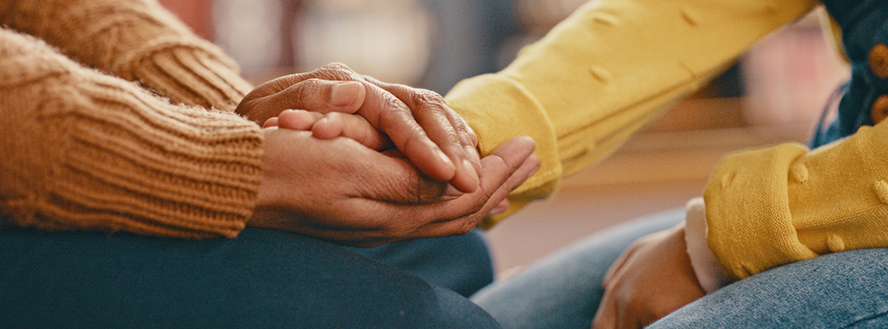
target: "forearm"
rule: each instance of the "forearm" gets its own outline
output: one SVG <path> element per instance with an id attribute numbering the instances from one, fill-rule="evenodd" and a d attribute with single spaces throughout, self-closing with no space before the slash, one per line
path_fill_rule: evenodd
<path id="1" fill-rule="evenodd" d="M 83 64 L 131 81 L 136 81 L 177 103 L 232 111 L 252 86 L 239 76 L 237 65 L 217 47 L 193 34 L 180 21 L 153 0 L 19 0 L 6 2 L 5 6 L 0 6 L 2 23 L 22 32 L 41 38 Z"/>
<path id="2" fill-rule="evenodd" d="M 0 28 L 0 133 L 6 137 L 0 140 L 0 182 L 0 204 L 4 219 L 15 225 L 52 229 L 85 229 L 109 231 L 121 230 L 144 234 L 193 237 L 224 236 L 233 237 L 243 228 L 252 211 L 263 169 L 262 137 L 258 126 L 234 114 L 174 105 L 122 80 L 84 68 L 55 52 L 37 40 Z"/>
<path id="3" fill-rule="evenodd" d="M 888 247 L 888 230 L 884 224 L 888 199 L 888 186 L 883 175 L 888 168 L 883 158 L 888 154 L 888 126 L 883 122 L 877 98 L 884 93 L 884 55 L 877 50 L 884 44 L 886 6 L 884 1 L 838 1 L 824 0 L 824 4 L 841 29 L 844 47 L 852 66 L 850 86 L 839 105 L 838 113 L 827 134 L 817 136 L 836 141 L 811 151 L 801 145 L 783 144 L 775 147 L 738 153 L 725 158 L 716 169 L 705 190 L 708 227 L 708 245 L 725 268 L 739 279 L 774 267 L 828 253 L 855 249 Z"/>
<path id="4" fill-rule="evenodd" d="M 888 247 L 888 231 L 884 227 L 885 204 L 888 199 L 888 188 L 882 176 L 888 169 L 883 159 L 888 153 L 888 146 L 884 142 L 888 136 L 888 126 L 878 125 L 872 128 L 864 127 L 852 136 L 833 144 L 810 152 L 801 146 L 787 145 L 735 154 L 722 161 L 705 189 L 709 246 L 727 270 L 736 276 L 742 278 L 773 267 L 831 252 L 865 248 Z"/>
<path id="5" fill-rule="evenodd" d="M 505 139 L 518 134 L 531 135 L 538 143 L 537 153 L 543 162 L 541 170 L 509 198 L 515 200 L 544 197 L 554 190 L 562 176 L 573 173 L 605 157 L 679 98 L 689 94 L 717 74 L 762 37 L 808 12 L 818 2 L 811 0 L 768 1 L 686 0 L 677 1 L 604 0 L 590 2 L 552 30 L 544 39 L 522 50 L 516 60 L 502 72 L 478 77 L 460 83 L 447 96 L 448 104 L 466 118 L 478 135 L 482 153 L 486 154 Z"/>

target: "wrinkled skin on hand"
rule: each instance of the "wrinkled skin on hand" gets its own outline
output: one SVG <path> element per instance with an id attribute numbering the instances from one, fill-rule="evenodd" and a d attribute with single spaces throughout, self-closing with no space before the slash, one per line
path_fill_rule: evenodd
<path id="1" fill-rule="evenodd" d="M 619 328 L 643 328 L 683 306 L 703 297 L 705 293 L 699 284 L 687 253 L 684 235 L 684 225 L 643 237 L 632 244 L 610 268 L 603 281 L 605 292 L 592 325 L 592 329 Z"/>
<path id="2" fill-rule="evenodd" d="M 507 194 L 539 168 L 539 159 L 532 155 L 535 143 L 529 137 L 517 137 L 505 143 L 480 162 L 481 178 L 478 189 L 470 193 L 449 192 L 448 184 L 428 177 L 395 152 L 378 152 L 348 138 L 338 138 L 323 140 L 312 137 L 310 132 L 271 127 L 263 129 L 265 136 L 266 166 L 254 214 L 248 225 L 296 232 L 344 244 L 369 247 L 400 240 L 464 234 L 474 228 L 480 219 L 506 198 Z"/>
<path id="3" fill-rule="evenodd" d="M 311 131 L 314 138 L 329 139 L 340 137 L 352 139 L 370 148 L 390 154 L 395 153 L 401 154 L 395 149 L 389 148 L 388 139 L 361 117 L 356 115 L 333 112 L 324 114 L 317 112 L 298 110 L 286 110 L 279 115 L 266 121 L 263 127 L 276 127 L 304 131 Z M 488 215 L 494 215 L 502 213 L 508 210 L 509 200 L 505 199 L 492 209 Z M 459 195 L 458 191 L 451 191 L 450 196 Z"/>
<path id="4" fill-rule="evenodd" d="M 288 109 L 299 109 L 324 113 L 335 112 L 360 115 L 385 136 L 423 172 L 433 178 L 443 181 L 449 181 L 458 191 L 473 192 L 479 187 L 480 160 L 476 149 L 477 137 L 464 120 L 445 104 L 441 96 L 433 92 L 401 85 L 384 83 L 368 77 L 361 76 L 342 64 L 331 64 L 307 73 L 289 75 L 267 82 L 253 90 L 238 106 L 237 112 L 260 124 Z M 355 83 L 331 83 L 335 81 Z"/>

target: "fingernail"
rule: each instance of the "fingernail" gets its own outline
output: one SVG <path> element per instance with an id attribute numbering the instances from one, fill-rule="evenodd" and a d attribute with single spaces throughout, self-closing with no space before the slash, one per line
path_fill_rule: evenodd
<path id="1" fill-rule="evenodd" d="M 335 106 L 346 106 L 352 104 L 357 97 L 363 85 L 357 82 L 344 82 L 334 84 L 331 88 L 331 104 Z"/>
<path id="2" fill-rule="evenodd" d="M 490 211 L 490 215 L 496 215 L 501 214 L 507 211 L 510 204 L 506 203 L 500 203 Z"/>
<path id="3" fill-rule="evenodd" d="M 471 139 L 467 133 L 463 131 L 460 131 L 458 134 L 460 141 L 463 145 L 471 145 L 472 143 Z"/>
<path id="4" fill-rule="evenodd" d="M 457 198 L 463 195 L 464 193 L 460 191 L 451 185 L 449 183 L 445 194 L 440 198 L 444 201 L 452 200 Z"/>
<path id="5" fill-rule="evenodd" d="M 467 160 L 463 160 L 463 167 L 467 174 L 471 175 L 476 185 L 479 184 L 480 180 L 479 175 L 479 171 L 475 170 L 474 166 L 471 162 Z"/>
<path id="6" fill-rule="evenodd" d="M 439 158 L 442 162 L 455 170 L 456 170 L 456 167 L 452 160 L 442 151 L 438 150 L 437 154 Z"/>
<path id="7" fill-rule="evenodd" d="M 541 163 L 540 163 L 534 167 L 529 173 L 527 177 L 531 177 L 540 169 L 541 165 Z M 540 161 L 538 157 L 534 154 L 531 154 L 530 158 L 533 159 L 538 162 Z"/>

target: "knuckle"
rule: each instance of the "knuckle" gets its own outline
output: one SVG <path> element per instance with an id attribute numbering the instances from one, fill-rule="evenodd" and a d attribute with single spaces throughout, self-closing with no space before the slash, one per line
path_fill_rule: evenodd
<path id="1" fill-rule="evenodd" d="M 404 104 L 398 99 L 390 94 L 384 93 L 383 99 L 383 103 L 385 111 L 383 112 L 393 112 L 390 114 L 395 114 L 393 113 L 405 110 L 405 107 L 400 104 Z"/>
<path id="2" fill-rule="evenodd" d="M 342 121 L 344 120 L 343 115 L 342 113 L 336 112 L 328 112 L 330 113 L 325 113 L 324 116 L 325 117 L 329 120 L 333 122 Z"/>
<path id="3" fill-rule="evenodd" d="M 414 198 L 418 204 L 425 204 L 434 202 L 438 200 L 446 193 L 447 187 L 446 183 L 436 181 L 428 177 L 422 176 L 419 180 L 420 184 L 416 184 L 416 188 L 414 191 Z"/>
<path id="4" fill-rule="evenodd" d="M 484 210 L 485 205 L 487 204 L 490 198 L 486 196 L 478 195 L 480 196 L 472 196 L 473 200 L 469 204 L 464 207 L 464 212 L 468 217 L 475 216 L 480 216 L 481 211 Z M 477 219 L 480 220 L 480 218 Z"/>
<path id="5" fill-rule="evenodd" d="M 416 89 L 415 96 L 417 100 L 429 103 L 443 104 L 444 100 L 443 96 L 433 91 L 424 89 Z"/>
<path id="6" fill-rule="evenodd" d="M 489 197 L 485 197 L 484 199 L 479 202 L 476 202 L 473 206 L 471 210 L 472 213 L 477 214 L 481 212 L 483 210 L 486 203 L 490 198 Z"/>
<path id="7" fill-rule="evenodd" d="M 475 215 L 469 216 L 462 224 L 459 228 L 457 232 L 459 235 L 467 234 L 474 229 L 477 225 L 481 217 L 480 215 L 476 214 Z"/>
<path id="8" fill-rule="evenodd" d="M 328 64 L 322 67 L 332 70 L 341 70 L 353 72 L 348 66 L 343 63 L 339 62 L 334 62 Z"/>
<path id="9" fill-rule="evenodd" d="M 429 110 L 443 113 L 444 100 L 442 96 L 430 90 L 419 89 L 414 92 L 412 96 L 412 100 L 415 106 L 421 109 Z"/>
<path id="10" fill-rule="evenodd" d="M 374 85 L 384 88 L 388 86 L 390 86 L 390 84 L 385 83 L 371 76 L 367 75 L 359 75 L 360 79 Z"/>
<path id="11" fill-rule="evenodd" d="M 391 128 L 398 128 L 399 123 L 404 119 L 412 115 L 402 104 L 399 100 L 393 97 L 385 97 L 382 102 L 383 110 L 380 111 L 378 115 L 378 122 L 381 126 L 382 130 L 386 131 Z"/>
<path id="12" fill-rule="evenodd" d="M 314 71 L 315 75 L 321 78 L 342 81 L 359 81 L 360 77 L 357 73 L 343 63 L 334 62 L 334 63 L 327 64 L 319 68 Z"/>
<path id="13" fill-rule="evenodd" d="M 295 90 L 292 96 L 295 100 L 305 108 L 309 108 L 317 104 L 317 95 L 319 95 L 321 84 L 321 80 L 315 78 L 311 78 L 294 85 Z"/>

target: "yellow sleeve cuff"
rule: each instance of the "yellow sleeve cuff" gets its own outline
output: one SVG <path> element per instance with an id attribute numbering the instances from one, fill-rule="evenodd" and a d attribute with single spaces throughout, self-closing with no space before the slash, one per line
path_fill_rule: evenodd
<path id="1" fill-rule="evenodd" d="M 704 193 L 708 231 L 707 240 L 710 248 L 725 269 L 735 277 L 741 279 L 773 267 L 817 256 L 814 252 L 800 242 L 792 219 L 788 191 L 791 164 L 807 152 L 806 148 L 798 144 L 784 144 L 769 148 L 743 152 L 725 157 L 719 165 L 707 185 Z"/>
<path id="2" fill-rule="evenodd" d="M 462 81 L 446 97 L 447 104 L 468 122 L 479 137 L 479 149 L 482 156 L 489 155 L 493 149 L 509 139 L 518 136 L 531 136 L 536 143 L 535 153 L 541 160 L 541 167 L 539 171 L 511 193 L 512 196 L 519 195 L 527 197 L 544 198 L 550 195 L 562 176 L 562 168 L 555 134 L 548 116 L 539 103 L 522 85 L 513 80 L 495 75 L 483 75 L 478 77 Z"/>

